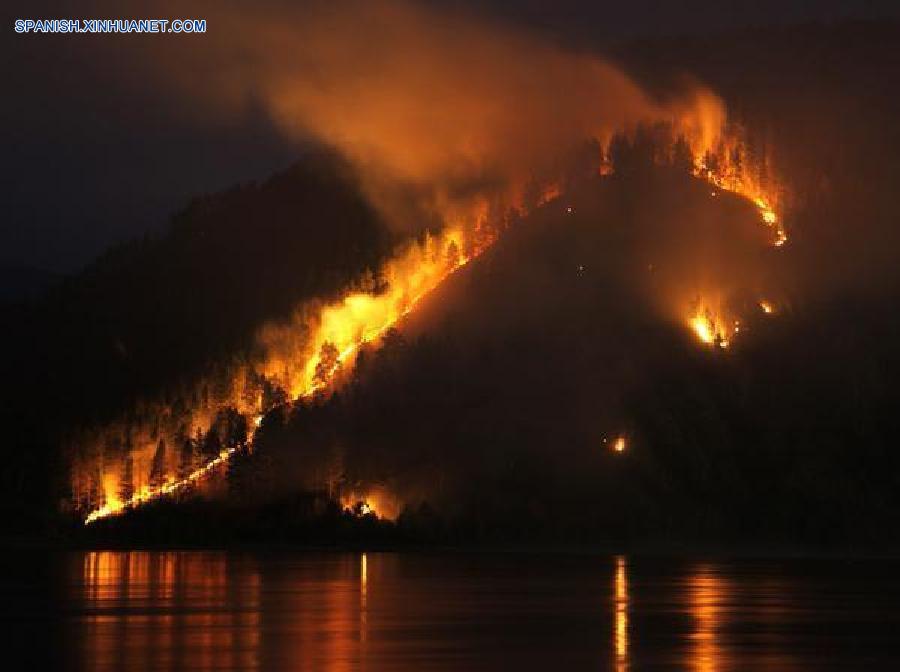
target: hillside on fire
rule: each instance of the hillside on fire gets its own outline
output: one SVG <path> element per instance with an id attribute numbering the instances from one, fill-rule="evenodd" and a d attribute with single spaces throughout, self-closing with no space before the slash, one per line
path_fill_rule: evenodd
<path id="1" fill-rule="evenodd" d="M 594 179 L 551 201 L 520 222 L 479 259 L 430 296 L 412 317 L 358 356 L 340 391 L 276 409 L 264 418 L 250 452 L 236 457 L 227 471 L 225 500 L 190 500 L 177 516 L 168 502 L 149 506 L 91 532 L 147 540 L 235 539 L 327 543 L 365 539 L 387 541 L 600 543 L 683 542 L 881 545 L 897 541 L 883 536 L 896 517 L 898 459 L 890 446 L 898 428 L 887 367 L 896 364 L 900 320 L 859 299 L 836 305 L 803 295 L 781 252 L 766 246 L 754 208 L 738 198 L 713 194 L 704 182 L 671 169 L 652 168 L 638 175 Z M 701 295 L 713 277 L 727 290 L 741 327 L 727 346 L 702 342 L 669 307 Z M 747 244 L 757 247 L 748 263 Z"/>
<path id="2" fill-rule="evenodd" d="M 851 24 L 720 34 L 697 41 L 677 39 L 566 49 L 526 34 L 434 19 L 424 10 L 403 9 L 400 28 L 372 25 L 379 56 L 358 73 L 355 35 L 338 26 L 333 43 L 287 41 L 269 53 L 246 48 L 254 94 L 279 131 L 304 147 L 296 164 L 264 181 L 197 198 L 158 235 L 121 245 L 35 299 L 6 306 L 3 423 L 8 435 L 1 504 L 11 530 L 76 543 L 219 544 L 276 541 L 292 544 L 444 543 L 808 545 L 895 550 L 900 542 L 900 470 L 897 374 L 900 355 L 898 197 L 900 96 L 883 82 L 897 81 L 897 26 Z M 308 82 L 286 57 L 293 45 L 329 86 Z M 233 82 L 203 103 L 226 115 Z M 819 67 L 836 42 L 846 46 L 844 61 Z M 320 29 L 340 19 L 326 12 L 313 18 Z M 422 50 L 422 63 L 408 59 L 408 49 Z M 445 103 L 435 116 L 430 96 Z"/>
<path id="3" fill-rule="evenodd" d="M 69 488 L 64 442 L 77 428 L 107 422 L 123 413 L 135 414 L 134 403 L 161 395 L 184 404 L 210 391 L 191 387 L 191 381 L 246 354 L 259 323 L 288 315 L 299 301 L 332 294 L 375 270 L 398 239 L 361 195 L 357 178 L 346 162 L 330 151 L 313 147 L 291 168 L 259 184 L 239 185 L 225 192 L 198 198 L 176 216 L 162 235 L 136 240 L 111 249 L 82 272 L 59 283 L 39 299 L 4 306 L 2 328 L 10 357 L 4 361 L 4 378 L 18 383 L 3 389 L 3 424 L 7 429 L 6 467 L 3 471 L 2 500 L 11 529 L 26 529 L 52 521 Z"/>

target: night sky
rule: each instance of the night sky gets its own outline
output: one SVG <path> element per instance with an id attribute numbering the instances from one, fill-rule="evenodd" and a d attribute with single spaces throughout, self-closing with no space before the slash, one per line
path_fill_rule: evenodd
<path id="1" fill-rule="evenodd" d="M 116 11 L 89 10 L 84 3 L 16 3 L 4 12 L 2 68 L 6 94 L 2 108 L 2 202 L 4 215 L 0 236 L 0 270 L 36 268 L 56 272 L 75 271 L 113 243 L 155 230 L 192 196 L 225 188 L 236 182 L 262 178 L 288 165 L 302 148 L 283 138 L 262 112 L 251 105 L 241 117 L 209 121 L 126 70 L 133 50 L 165 50 L 168 43 L 153 36 L 117 36 L 15 35 L 12 28 L 14 18 L 125 16 L 153 16 L 138 3 L 112 5 Z M 474 0 L 434 3 L 487 13 L 500 22 L 516 22 L 547 33 L 560 42 L 586 48 L 636 37 L 724 30 L 846 18 L 899 17 L 900 9 L 895 0 L 841 2 L 837 0 L 765 0 L 742 2 L 632 0 L 627 3 L 525 0 L 493 0 L 487 8 Z M 202 3 L 178 8 L 183 16 L 205 17 Z M 204 35 L 176 37 L 203 48 Z M 122 58 L 110 57 L 110 42 L 120 49 Z"/>

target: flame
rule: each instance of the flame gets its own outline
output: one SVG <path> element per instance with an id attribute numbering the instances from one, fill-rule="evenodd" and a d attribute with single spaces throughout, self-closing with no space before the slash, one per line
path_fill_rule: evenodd
<path id="1" fill-rule="evenodd" d="M 445 280 L 492 244 L 496 236 L 483 236 L 467 245 L 467 238 L 462 227 L 454 227 L 439 235 L 427 237 L 423 245 L 413 245 L 386 264 L 381 274 L 387 285 L 386 291 L 352 291 L 336 302 L 327 305 L 311 320 L 301 313 L 291 324 L 270 328 L 264 336 L 270 355 L 261 367 L 266 377 L 280 382 L 293 399 L 307 398 L 331 385 L 340 367 L 351 360 L 362 346 L 376 340 L 411 312 L 421 300 Z M 305 332 L 312 335 L 298 343 L 293 335 Z"/>
<path id="2" fill-rule="evenodd" d="M 373 515 L 377 518 L 391 521 L 396 520 L 400 512 L 400 505 L 396 498 L 383 485 L 377 485 L 363 491 L 353 490 L 340 497 L 343 511 L 359 517 Z"/>
<path id="3" fill-rule="evenodd" d="M 482 223 L 474 228 L 477 235 L 468 236 L 462 226 L 452 227 L 440 235 L 427 237 L 423 244 L 408 247 L 386 264 L 383 274 L 389 284 L 385 291 L 352 291 L 340 300 L 322 307 L 315 318 L 304 323 L 298 321 L 266 334 L 270 354 L 260 367 L 267 378 L 284 384 L 292 399 L 309 398 L 333 384 L 342 365 L 352 359 L 362 346 L 379 338 L 413 310 L 421 300 L 449 277 L 490 246 L 496 238 Z M 228 446 L 214 458 L 178 479 L 169 474 L 164 484 L 153 486 L 143 483 L 131 497 L 120 498 L 117 491 L 120 480 L 113 471 L 103 475 L 104 503 L 86 516 L 85 525 L 120 513 L 158 498 L 175 494 L 198 482 L 228 460 L 241 446 Z M 396 517 L 396 506 L 384 495 L 370 495 L 352 502 L 362 501 L 365 512 L 388 518 Z M 252 442 L 253 432 L 262 423 L 263 413 L 252 413 L 247 445 Z M 295 349 L 296 333 L 313 333 Z"/>
<path id="4" fill-rule="evenodd" d="M 224 464 L 238 448 L 233 446 L 221 451 L 218 456 L 211 460 L 182 479 L 178 480 L 172 479 L 163 485 L 157 487 L 145 486 L 132 497 L 124 501 L 117 498 L 112 499 L 98 509 L 90 513 L 85 519 L 84 524 L 88 525 L 100 519 L 121 514 L 127 509 L 141 505 L 164 496 L 172 495 L 201 479 L 219 466 Z"/>
<path id="5" fill-rule="evenodd" d="M 614 452 L 621 453 L 626 450 L 626 440 L 624 436 L 619 436 L 614 440 L 612 448 Z"/>
<path id="6" fill-rule="evenodd" d="M 708 90 L 699 88 L 681 113 L 673 121 L 674 137 L 679 136 L 687 142 L 693 161 L 692 171 L 695 177 L 706 180 L 713 188 L 711 196 L 716 197 L 719 191 L 726 191 L 743 197 L 753 203 L 758 210 L 761 222 L 773 232 L 772 244 L 780 248 L 789 240 L 779 212 L 782 205 L 783 188 L 775 178 L 770 153 L 752 149 L 744 127 L 728 120 L 723 102 Z M 669 159 L 674 155 L 674 146 L 668 149 Z"/>
<path id="7" fill-rule="evenodd" d="M 554 200 L 562 195 L 562 188 L 558 182 L 552 182 L 546 186 L 541 192 L 538 198 L 537 203 L 538 207 L 544 205 Z"/>
<path id="8" fill-rule="evenodd" d="M 699 340 L 703 343 L 710 346 L 717 346 L 726 350 L 731 344 L 733 337 L 740 332 L 741 324 L 739 319 L 728 320 L 701 300 L 697 299 L 689 313 L 688 324 Z"/>
<path id="9" fill-rule="evenodd" d="M 760 160 L 748 151 L 742 129 L 738 125 L 726 128 L 723 123 L 718 137 L 694 138 L 691 148 L 694 157 L 693 168 L 694 176 L 707 181 L 713 188 L 710 195 L 717 198 L 719 191 L 729 192 L 744 198 L 756 207 L 762 224 L 772 231 L 771 245 L 781 248 L 789 239 L 777 209 L 781 190 L 773 178 L 767 155 Z M 689 326 L 699 340 L 706 345 L 728 349 L 742 327 L 740 319 L 729 317 L 723 310 L 714 310 L 699 299 L 689 308 L 687 321 Z M 761 299 L 758 304 L 765 314 L 774 314 L 774 306 L 769 300 Z"/>
<path id="10" fill-rule="evenodd" d="M 788 240 L 787 233 L 776 210 L 777 199 L 774 195 L 778 189 L 766 189 L 761 179 L 754 179 L 753 174 L 760 172 L 758 167 L 754 170 L 741 164 L 737 165 L 732 157 L 736 155 L 747 156 L 746 151 L 739 152 L 742 142 L 740 135 L 724 135 L 719 141 L 715 153 L 708 151 L 695 153 L 693 172 L 695 176 L 705 180 L 719 190 L 736 194 L 745 198 L 754 204 L 759 214 L 761 222 L 773 232 L 772 244 L 777 247 L 783 246 Z M 717 191 L 712 191 L 711 196 L 717 196 Z"/>

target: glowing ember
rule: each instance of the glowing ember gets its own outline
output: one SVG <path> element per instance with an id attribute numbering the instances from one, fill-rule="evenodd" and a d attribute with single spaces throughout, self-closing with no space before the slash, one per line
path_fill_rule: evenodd
<path id="1" fill-rule="evenodd" d="M 760 309 L 766 314 L 773 314 L 775 311 L 774 305 L 770 302 L 766 300 L 760 300 L 759 305 Z"/>
<path id="2" fill-rule="evenodd" d="M 618 436 L 614 441 L 612 445 L 613 451 L 619 453 L 625 452 L 626 448 L 626 440 L 624 436 Z"/>

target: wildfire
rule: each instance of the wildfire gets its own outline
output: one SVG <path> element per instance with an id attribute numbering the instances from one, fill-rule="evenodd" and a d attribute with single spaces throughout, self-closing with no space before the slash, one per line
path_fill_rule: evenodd
<path id="1" fill-rule="evenodd" d="M 124 501 L 113 499 L 88 515 L 83 524 L 88 525 L 103 518 L 120 514 L 127 509 L 141 505 L 158 498 L 174 494 L 201 479 L 219 466 L 225 463 L 237 449 L 237 447 L 229 447 L 221 451 L 219 455 L 182 479 L 178 480 L 172 479 L 160 486 L 155 487 L 145 486 L 132 497 Z"/>
<path id="2" fill-rule="evenodd" d="M 362 346 L 376 340 L 412 311 L 425 296 L 492 244 L 495 238 L 482 228 L 476 227 L 476 236 L 467 236 L 461 227 L 454 227 L 437 236 L 428 237 L 422 245 L 412 245 L 385 265 L 383 275 L 387 281 L 387 289 L 382 291 L 353 291 L 337 302 L 322 307 L 316 317 L 299 316 L 297 322 L 275 330 L 270 330 L 263 336 L 270 354 L 261 367 L 264 376 L 290 392 L 290 398 L 297 400 L 310 397 L 332 385 L 342 365 L 352 359 Z M 163 484 L 154 486 L 144 484 L 130 497 L 118 497 L 116 491 L 117 478 L 109 485 L 104 484 L 105 498 L 103 505 L 88 514 L 84 522 L 90 524 L 100 519 L 119 514 L 158 498 L 171 495 L 188 488 L 226 462 L 240 447 L 228 446 L 212 459 L 179 479 L 169 476 Z M 390 510 L 390 505 L 375 505 L 369 497 L 351 503 L 362 501 L 362 515 Z M 249 413 L 248 444 L 262 421 L 263 413 Z M 309 333 L 311 324 L 312 335 L 294 348 L 297 333 Z"/>
<path id="3" fill-rule="evenodd" d="M 421 300 L 450 276 L 480 254 L 493 242 L 493 238 L 482 238 L 479 245 L 465 250 L 465 237 L 461 229 L 453 228 L 437 237 L 428 239 L 422 247 L 413 247 L 406 253 L 388 263 L 383 274 L 388 279 L 388 289 L 383 292 L 354 292 L 337 302 L 322 309 L 313 335 L 305 353 L 296 353 L 292 361 L 306 362 L 295 370 L 295 376 L 287 382 L 293 399 L 308 397 L 330 385 L 340 367 L 351 359 L 363 345 L 376 340 L 412 311 Z M 276 356 L 266 367 L 274 373 L 285 368 L 285 362 Z"/>
<path id="4" fill-rule="evenodd" d="M 787 242 L 788 237 L 774 206 L 774 199 L 766 194 L 760 182 L 749 177 L 748 172 L 739 170 L 730 165 L 726 157 L 730 156 L 729 145 L 738 142 L 732 139 L 730 142 L 722 141 L 723 147 L 712 162 L 709 152 L 698 154 L 694 164 L 694 175 L 705 180 L 718 189 L 739 195 L 749 200 L 756 206 L 763 224 L 773 231 L 774 237 L 771 244 L 779 248 Z M 718 192 L 712 191 L 711 195 L 716 196 Z"/>
<path id="5" fill-rule="evenodd" d="M 740 128 L 723 131 L 717 139 L 694 144 L 694 176 L 706 180 L 713 188 L 710 195 L 717 198 L 719 191 L 726 191 L 742 197 L 753 203 L 759 214 L 761 223 L 773 232 L 772 245 L 779 248 L 787 242 L 788 236 L 776 208 L 779 192 L 770 176 L 772 171 L 766 160 L 755 159 L 747 149 L 747 144 Z M 690 308 L 687 319 L 688 325 L 702 343 L 727 349 L 742 327 L 741 320 L 727 317 L 724 311 L 715 310 L 698 299 Z M 774 304 L 765 299 L 761 299 L 758 305 L 765 314 L 775 314 Z"/>
<path id="6" fill-rule="evenodd" d="M 265 326 L 257 338 L 256 358 L 228 371 L 224 386 L 207 379 L 181 392 L 181 399 L 194 399 L 186 412 L 161 402 L 134 415 L 150 419 L 138 427 L 123 423 L 91 437 L 90 451 L 72 483 L 76 502 L 89 512 L 85 525 L 190 487 L 224 463 L 237 451 L 249 446 L 266 413 L 281 404 L 312 397 L 341 383 L 341 373 L 364 345 L 378 340 L 448 278 L 493 244 L 500 228 L 487 220 L 487 203 L 477 203 L 463 216 L 447 218 L 453 222 L 444 231 L 402 249 L 378 271 L 377 277 L 347 290 L 337 301 L 304 304 L 287 323 Z M 767 193 L 763 180 L 751 177 L 744 160 L 739 166 L 729 163 L 736 140 L 704 136 L 702 147 L 694 147 L 694 175 L 710 182 L 713 196 L 722 190 L 740 194 L 756 205 L 762 222 L 775 233 L 774 245 L 781 246 L 788 240 L 776 209 L 777 200 Z M 742 324 L 698 303 L 689 311 L 688 324 L 701 342 L 727 349 Z M 214 430 L 223 409 L 234 409 L 245 425 L 240 439 L 224 438 L 209 451 L 175 466 L 172 448 L 188 443 L 192 451 Z M 366 511 L 387 518 L 391 507 L 367 494 L 343 505 L 353 508 L 361 501 Z M 549 182 L 538 192 L 537 205 L 550 203 L 562 195 L 561 183 Z M 617 454 L 626 451 L 626 439 L 621 435 L 610 444 Z M 760 308 L 768 314 L 775 310 L 768 301 L 760 301 Z M 112 457 L 126 453 L 126 465 Z M 608 162 L 601 167 L 601 174 L 608 174 Z M 572 214 L 574 206 L 566 206 L 565 213 Z"/>
<path id="7" fill-rule="evenodd" d="M 702 302 L 697 301 L 690 313 L 688 320 L 688 324 L 700 341 L 707 345 L 716 346 L 726 350 L 731 344 L 732 339 L 740 330 L 740 320 L 726 321 L 708 306 L 704 306 Z"/>
<path id="8" fill-rule="evenodd" d="M 341 497 L 341 504 L 344 511 L 357 517 L 362 517 L 370 515 L 383 520 L 396 520 L 400 512 L 400 507 L 396 498 L 384 487 L 380 485 L 376 485 L 364 491 L 353 490 Z"/>

